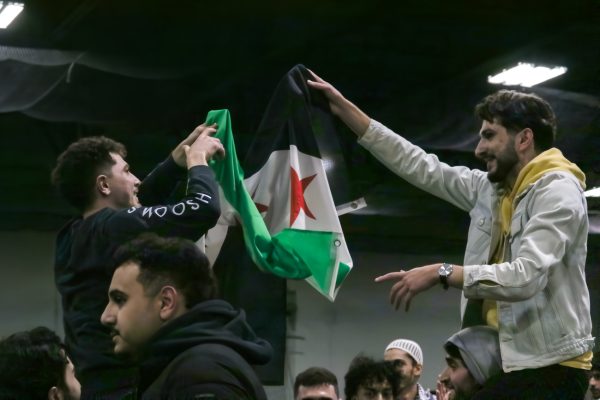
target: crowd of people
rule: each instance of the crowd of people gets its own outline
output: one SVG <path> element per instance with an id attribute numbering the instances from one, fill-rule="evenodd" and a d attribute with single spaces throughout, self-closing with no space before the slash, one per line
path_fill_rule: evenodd
<path id="1" fill-rule="evenodd" d="M 401 178 L 469 213 L 471 220 L 463 265 L 442 262 L 384 274 L 375 281 L 394 281 L 389 297 L 393 307 L 408 310 L 415 295 L 435 287 L 462 289 L 462 328 L 439 345 L 446 353 L 447 368 L 441 372 L 433 390 L 419 383 L 424 367 L 422 347 L 409 338 L 394 339 L 376 359 L 358 353 L 344 374 L 344 396 L 347 400 L 390 399 L 569 399 L 600 398 L 600 356 L 594 357 L 589 293 L 585 278 L 588 224 L 585 196 L 585 174 L 553 147 L 557 122 L 551 106 L 537 95 L 504 89 L 484 98 L 474 109 L 481 124 L 475 155 L 485 163 L 486 171 L 447 165 L 365 114 L 334 87 L 313 73 L 307 84 L 329 103 L 330 110 L 358 136 L 358 142 Z M 43 327 L 5 337 L 0 343 L 0 399 L 268 399 L 253 366 L 269 362 L 273 352 L 271 344 L 256 335 L 242 311 L 219 298 L 215 278 L 207 259 L 196 243 L 219 219 L 219 188 L 208 161 L 225 156 L 221 142 L 212 136 L 219 127 L 199 125 L 142 182 L 132 173 L 125 159 L 127 152 L 124 145 L 106 137 L 85 137 L 71 144 L 59 157 L 51 179 L 62 195 L 80 213 L 59 232 L 56 243 L 55 281 L 62 300 L 65 338 L 63 343 L 55 333 Z M 297 375 L 293 392 L 296 400 L 334 400 L 342 398 L 335 373 L 316 366 Z"/>

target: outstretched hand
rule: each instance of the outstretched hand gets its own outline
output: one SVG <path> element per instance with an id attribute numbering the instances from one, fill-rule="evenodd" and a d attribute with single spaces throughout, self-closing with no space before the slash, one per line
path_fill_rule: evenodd
<path id="1" fill-rule="evenodd" d="M 325 96 L 329 102 L 332 113 L 338 116 L 342 113 L 342 109 L 346 100 L 342 94 L 332 85 L 324 80 L 313 72 L 314 71 L 309 70 L 310 74 L 313 76 L 314 80 L 307 80 L 307 84 L 311 87 L 315 89 L 320 90 Z"/>
<path id="2" fill-rule="evenodd" d="M 309 70 L 314 79 L 307 80 L 307 84 L 311 87 L 322 92 L 327 99 L 332 113 L 337 116 L 358 136 L 362 136 L 369 126 L 370 118 L 355 105 L 344 97 L 335 87 L 318 76 L 313 71 Z"/>
<path id="3" fill-rule="evenodd" d="M 429 289 L 439 282 L 438 271 L 441 264 L 433 264 L 412 269 L 407 271 L 401 270 L 397 272 L 392 272 L 375 278 L 375 282 L 382 282 L 392 280 L 397 281 L 390 290 L 390 302 L 397 311 L 404 302 L 405 308 L 405 312 L 409 310 L 412 300 L 417 294 Z"/>

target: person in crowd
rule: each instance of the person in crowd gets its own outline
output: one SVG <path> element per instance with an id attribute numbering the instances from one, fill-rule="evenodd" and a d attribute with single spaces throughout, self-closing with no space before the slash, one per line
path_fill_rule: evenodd
<path id="1" fill-rule="evenodd" d="M 75 364 L 77 376 L 82 383 L 82 398 L 121 397 L 131 396 L 135 378 L 134 367 L 114 356 L 108 330 L 100 324 L 100 316 L 104 307 L 106 293 L 113 273 L 111 257 L 118 246 L 144 232 L 154 232 L 168 236 L 178 236 L 196 240 L 215 224 L 220 214 L 218 187 L 208 163 L 211 158 L 225 153 L 219 140 L 211 136 L 216 131 L 214 126 L 200 125 L 170 153 L 166 160 L 160 163 L 141 183 L 131 170 L 125 159 L 127 153 L 124 145 L 106 137 L 84 137 L 71 144 L 58 158 L 52 174 L 52 181 L 63 197 L 79 212 L 79 216 L 69 221 L 59 233 L 56 242 L 55 265 L 55 283 L 61 295 L 66 347 Z M 170 196 L 179 182 L 187 178 L 187 189 L 180 199 L 170 201 Z"/>
<path id="2" fill-rule="evenodd" d="M 407 339 L 400 338 L 389 343 L 384 352 L 384 360 L 392 363 L 395 370 L 398 376 L 398 383 L 396 400 L 426 400 L 435 399 L 435 396 L 430 391 L 423 388 L 418 382 L 421 376 L 423 369 L 423 355 L 421 347 L 414 341 Z"/>
<path id="3" fill-rule="evenodd" d="M 464 297 L 462 312 L 462 326 L 491 325 L 499 331 L 503 368 L 506 373 L 497 381 L 496 394 L 488 392 L 489 399 L 503 398 L 505 387 L 527 388 L 546 381 L 536 395 L 540 398 L 582 398 L 586 390 L 594 343 L 591 333 L 590 297 L 585 278 L 588 226 L 584 173 L 553 146 L 556 130 L 556 117 L 549 103 L 535 94 L 503 89 L 484 98 L 474 109 L 481 122 L 475 156 L 485 163 L 487 171 L 448 165 L 371 118 L 320 77 L 315 74 L 308 84 L 325 95 L 331 109 L 359 138 L 358 142 L 395 173 L 415 186 L 443 199 L 469 213 L 471 220 L 463 265 L 442 262 L 389 273 L 376 278 L 376 282 L 393 281 L 389 300 L 396 309 L 403 307 L 408 311 L 413 297 L 435 287 L 462 289 Z"/>
<path id="4" fill-rule="evenodd" d="M 138 367 L 139 380 L 136 389 L 143 399 L 196 399 L 200 398 L 266 400 L 266 394 L 251 365 L 269 362 L 273 351 L 269 343 L 257 337 L 246 321 L 244 312 L 217 298 L 217 284 L 207 258 L 194 242 L 181 238 L 163 238 L 153 234 L 146 234 L 119 247 L 114 257 L 116 267 L 108 291 L 108 302 L 100 320 L 110 330 L 115 354 L 132 358 Z"/>
<path id="5" fill-rule="evenodd" d="M 353 359 L 345 376 L 345 392 L 346 400 L 394 400 L 397 394 L 396 389 L 398 384 L 397 377 L 392 365 L 384 361 L 376 361 L 369 357 L 362 355 L 358 355 Z"/>
<path id="6" fill-rule="evenodd" d="M 74 373 L 74 367 L 65 350 L 65 346 L 56 333 L 45 327 L 38 327 L 31 330 L 15 333 L 0 341 L 0 400 L 38 400 L 42 399 L 55 400 L 79 400 L 81 387 Z"/>
<path id="7" fill-rule="evenodd" d="M 339 395 L 338 382 L 336 376 L 332 372 L 327 369 L 319 367 L 311 367 L 300 373 L 296 377 L 294 384 L 294 400 L 339 400 Z"/>
<path id="8" fill-rule="evenodd" d="M 597 400 L 595 399 L 600 399 L 600 352 L 596 352 L 593 358 L 592 367 L 590 373 L 588 394 L 587 398 Z"/>
<path id="9" fill-rule="evenodd" d="M 447 376 L 454 395 L 453 400 L 470 399 L 486 399 L 487 393 L 486 387 L 493 387 L 494 382 L 503 374 L 498 333 L 494 328 L 487 326 L 475 326 L 461 330 L 450 337 L 443 346 L 446 352 Z M 518 398 L 529 398 L 511 388 L 505 388 L 506 392 L 505 399 Z"/>

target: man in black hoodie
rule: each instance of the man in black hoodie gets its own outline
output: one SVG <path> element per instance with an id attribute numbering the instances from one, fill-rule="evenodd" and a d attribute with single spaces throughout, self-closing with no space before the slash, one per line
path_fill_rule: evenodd
<path id="1" fill-rule="evenodd" d="M 244 312 L 233 308 L 228 302 L 216 299 L 216 282 L 206 257 L 192 241 L 176 238 L 163 238 L 148 233 L 120 247 L 114 255 L 116 268 L 108 291 L 109 301 L 101 317 L 102 323 L 111 329 L 115 354 L 134 357 L 139 367 L 138 393 L 142 399 L 189 399 L 197 398 L 266 400 L 265 392 L 250 364 L 264 364 L 271 358 L 272 350 L 269 343 L 257 337 L 246 321 Z"/>
<path id="2" fill-rule="evenodd" d="M 52 177 L 53 183 L 66 200 L 81 213 L 73 219 L 59 232 L 56 243 L 55 268 L 55 282 L 61 295 L 66 347 L 76 367 L 76 374 L 82 386 L 82 399 L 120 399 L 126 397 L 132 386 L 132 367 L 114 356 L 108 330 L 102 326 L 99 319 L 105 304 L 106 294 L 113 272 L 112 255 L 118 246 L 144 232 L 153 232 L 168 236 L 179 236 L 196 240 L 215 224 L 220 214 L 218 187 L 211 170 L 207 164 L 212 157 L 225 152 L 219 140 L 210 136 L 216 131 L 215 126 L 200 125 L 172 151 L 168 158 L 157 166 L 141 183 L 131 171 L 127 162 L 125 145 L 106 137 L 85 137 L 71 144 L 58 158 Z M 178 183 L 187 177 L 187 192 L 172 203 L 168 199 Z"/>
<path id="3" fill-rule="evenodd" d="M 475 326 L 463 329 L 450 337 L 443 346 L 447 354 L 446 360 L 448 367 L 446 371 L 451 384 L 452 389 L 455 393 L 454 397 L 438 397 L 438 400 L 444 400 L 448 398 L 458 399 L 480 400 L 492 398 L 515 399 L 519 398 L 530 399 L 536 398 L 533 392 L 526 396 L 520 389 L 503 387 L 504 396 L 497 393 L 493 383 L 503 374 L 498 331 L 488 326 Z"/>

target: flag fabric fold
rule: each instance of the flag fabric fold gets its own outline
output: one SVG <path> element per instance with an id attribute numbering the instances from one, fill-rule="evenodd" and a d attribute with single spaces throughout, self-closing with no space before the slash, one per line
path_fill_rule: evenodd
<path id="1" fill-rule="evenodd" d="M 351 267 L 347 264 L 341 263 L 336 255 L 341 244 L 341 228 L 336 232 L 286 228 L 271 236 L 262 216 L 244 184 L 244 174 L 237 157 L 231 126 L 230 113 L 226 110 L 216 110 L 208 113 L 206 124 L 218 123 L 218 131 L 215 137 L 219 138 L 224 146 L 227 156 L 225 160 L 211 163 L 226 201 L 233 207 L 241 221 L 247 251 L 258 267 L 277 276 L 288 279 L 312 279 L 313 286 L 332 301 L 341 282 Z"/>
<path id="2" fill-rule="evenodd" d="M 217 136 L 225 146 L 226 158 L 210 162 L 220 185 L 222 214 L 218 224 L 206 236 L 206 250 L 219 280 L 222 296 L 233 304 L 246 310 L 249 322 L 260 336 L 268 340 L 274 347 L 275 360 L 257 369 L 263 384 L 283 384 L 283 372 L 285 368 L 286 315 L 293 315 L 293 306 L 287 307 L 286 279 L 304 279 L 329 300 L 333 301 L 339 289 L 352 267 L 352 263 L 336 211 L 334 200 L 339 204 L 349 201 L 346 167 L 342 154 L 333 115 L 321 93 L 315 93 L 305 85 L 310 73 L 302 66 L 296 66 L 285 75 L 277 87 L 265 112 L 244 159 L 240 166 L 234 142 L 234 132 L 228 110 L 210 111 L 206 123 L 218 123 Z"/>
<path id="3" fill-rule="evenodd" d="M 233 213 L 242 226 L 246 248 L 255 264 L 264 271 L 286 279 L 306 279 L 322 294 L 333 301 L 345 276 L 349 273 L 352 263 L 336 212 L 322 159 L 314 155 L 319 149 L 308 148 L 306 135 L 314 135 L 314 128 L 302 131 L 289 122 L 289 115 L 277 116 L 283 119 L 284 130 L 280 134 L 265 165 L 253 175 L 244 181 L 244 173 L 237 157 L 229 111 L 225 110 L 209 111 L 206 124 L 218 123 L 217 136 L 224 145 L 227 156 L 224 160 L 211 163 L 227 204 L 224 209 L 233 208 Z M 271 209 L 279 208 L 278 214 L 268 220 L 269 228 L 257 207 L 264 207 L 267 215 Z M 273 119 L 274 125 L 281 125 L 281 120 Z M 304 146 L 306 152 L 300 151 L 299 146 Z M 303 93 L 299 92 L 299 97 L 304 101 Z M 306 120 L 310 122 L 311 115 L 307 115 Z M 230 219 L 227 224 L 236 224 Z"/>

